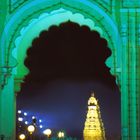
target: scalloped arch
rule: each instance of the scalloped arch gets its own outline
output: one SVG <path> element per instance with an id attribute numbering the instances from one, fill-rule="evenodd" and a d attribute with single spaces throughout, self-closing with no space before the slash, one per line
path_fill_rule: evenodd
<path id="1" fill-rule="evenodd" d="M 30 47 L 33 40 L 35 38 L 39 35 L 41 31 L 46 30 L 51 26 L 54 25 L 58 25 L 64 22 L 71 21 L 77 23 L 81 26 L 84 25 L 88 26 L 91 30 L 95 30 L 100 33 L 101 37 L 103 34 L 103 32 L 101 28 L 95 25 L 95 23 L 90 19 L 84 18 L 84 16 L 82 14 L 78 13 L 73 14 L 71 11 L 68 11 L 62 8 L 60 8 L 60 9 L 52 11 L 51 13 L 45 13 L 41 14 L 38 18 L 34 19 L 31 20 L 28 25 L 22 28 L 20 32 L 20 35 L 16 38 L 15 43 L 15 47 L 12 52 L 12 56 L 19 62 L 18 67 L 14 69 L 16 76 L 22 78 L 28 73 L 28 69 L 24 66 L 24 61 L 26 56 L 26 52 L 29 47 Z"/>
<path id="2" fill-rule="evenodd" d="M 67 1 L 63 0 L 45 1 L 35 0 L 22 7 L 17 11 L 15 15 L 13 15 L 7 24 L 4 30 L 4 34 L 2 36 L 2 42 L 1 46 L 6 46 L 4 53 L 6 53 L 5 61 L 6 65 L 13 66 L 18 62 L 18 66 L 14 69 L 14 72 L 16 76 L 16 78 L 23 78 L 27 73 L 27 68 L 25 71 L 25 68 L 23 64 L 23 58 L 25 58 L 25 54 L 26 54 L 23 48 L 27 48 L 27 46 L 22 47 L 21 43 L 19 43 L 20 41 L 24 44 L 26 44 L 26 42 L 30 40 L 30 38 L 26 36 L 24 31 L 27 31 L 27 26 L 28 28 L 28 32 L 25 32 L 27 33 L 31 32 L 32 27 L 30 26 L 34 26 L 30 23 L 40 23 L 44 20 L 40 20 L 45 16 L 50 17 L 50 19 L 54 16 L 52 15 L 57 15 L 58 17 L 58 12 L 59 10 L 59 14 L 64 12 L 60 11 L 61 8 L 66 11 L 72 14 L 73 16 L 73 21 L 77 22 L 75 16 L 73 15 L 79 15 L 79 24 L 84 23 L 84 22 L 88 20 L 88 22 L 87 26 L 91 28 L 92 29 L 94 25 L 94 27 L 102 36 L 104 38 L 108 41 L 108 46 L 111 48 L 112 52 L 112 56 L 107 60 L 106 64 L 111 68 L 111 72 L 113 75 L 117 73 L 115 72 L 120 69 L 121 52 L 120 54 L 121 49 L 120 36 L 117 27 L 112 19 L 102 8 L 103 7 L 98 7 L 95 2 L 91 2 L 90 0 L 78 1 L 80 0 L 69 0 Z M 54 21 L 50 20 L 50 22 L 53 26 Z M 20 50 L 23 52 L 18 52 L 20 47 Z M 23 38 L 19 37 L 23 35 L 24 34 Z M 24 57 L 20 57 L 24 54 Z M 41 28 L 40 25 L 39 28 Z M 23 42 L 24 39 L 25 42 Z M 45 14 L 40 14 L 43 13 Z M 37 28 L 36 31 L 37 33 Z M 15 42 L 16 39 L 16 44 Z"/>

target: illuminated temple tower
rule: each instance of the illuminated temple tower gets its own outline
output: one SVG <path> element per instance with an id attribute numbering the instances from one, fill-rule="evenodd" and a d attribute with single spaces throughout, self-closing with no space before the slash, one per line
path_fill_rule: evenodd
<path id="1" fill-rule="evenodd" d="M 92 94 L 88 101 L 88 110 L 86 118 L 85 125 L 83 133 L 84 140 L 105 140 L 105 133 L 104 128 L 101 117 L 100 110 L 98 103 L 95 97 L 94 98 L 94 94 Z"/>

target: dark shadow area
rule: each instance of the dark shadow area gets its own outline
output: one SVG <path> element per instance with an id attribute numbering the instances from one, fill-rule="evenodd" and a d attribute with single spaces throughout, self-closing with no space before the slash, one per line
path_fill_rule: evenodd
<path id="1" fill-rule="evenodd" d="M 28 67 L 31 72 L 29 76 L 25 80 L 31 79 L 38 82 L 44 82 L 61 78 L 67 79 L 88 80 L 97 80 L 102 82 L 107 85 L 109 85 L 112 89 L 116 88 L 115 78 L 109 73 L 109 68 L 105 64 L 105 60 L 111 55 L 111 51 L 107 46 L 107 42 L 105 39 L 101 38 L 98 32 L 94 31 L 91 32 L 89 28 L 85 26 L 80 27 L 78 24 L 70 23 L 65 24 L 61 24 L 58 28 L 57 26 L 52 26 L 49 31 L 45 31 L 40 34 L 39 38 L 37 38 L 33 41 L 32 46 L 27 52 L 28 57 L 25 62 L 26 66 Z M 36 68 L 36 70 L 33 69 Z"/>
<path id="2" fill-rule="evenodd" d="M 87 108 L 87 101 L 92 91 L 95 91 L 95 96 L 99 101 L 101 112 L 102 119 L 105 127 L 106 133 L 108 140 L 119 140 L 120 134 L 120 93 L 115 81 L 115 77 L 110 74 L 109 69 L 105 64 L 106 59 L 111 55 L 111 51 L 108 47 L 107 41 L 100 37 L 99 33 L 95 31 L 91 31 L 88 27 L 84 26 L 79 26 L 78 24 L 70 22 L 61 24 L 60 26 L 51 26 L 48 31 L 44 31 L 40 33 L 39 37 L 33 40 L 31 48 L 28 49 L 27 54 L 28 57 L 25 61 L 25 65 L 29 68 L 30 72 L 28 76 L 26 77 L 25 82 L 22 86 L 22 90 L 18 97 L 18 107 L 27 110 L 35 112 L 43 115 L 41 116 L 47 119 L 47 127 L 57 130 L 64 129 L 68 135 L 77 137 L 80 140 L 82 137 Z"/>

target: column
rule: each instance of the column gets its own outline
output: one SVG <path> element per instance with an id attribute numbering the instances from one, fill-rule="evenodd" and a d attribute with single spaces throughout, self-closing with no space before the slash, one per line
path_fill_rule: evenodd
<path id="1" fill-rule="evenodd" d="M 14 79 L 12 75 L 9 75 L 9 78 L 8 76 L 6 84 L 3 89 L 2 87 L 0 90 L 0 135 L 4 135 L 5 139 L 3 140 L 15 140 L 15 130 L 16 118 L 15 114 L 16 116 L 16 99 L 14 91 Z"/>
<path id="2" fill-rule="evenodd" d="M 129 128 L 128 121 L 129 123 L 128 116 L 128 82 L 127 78 L 128 74 L 128 67 L 127 69 L 128 63 L 128 56 L 127 52 L 128 48 L 127 49 L 128 35 L 128 25 L 127 12 L 126 10 L 122 10 L 121 13 L 121 27 L 120 27 L 122 42 L 122 58 L 121 71 L 122 69 L 121 76 L 121 90 L 120 88 L 121 92 L 121 123 L 122 131 L 121 129 L 122 133 L 122 140 L 128 140 L 129 134 Z"/>
<path id="3" fill-rule="evenodd" d="M 136 101 L 137 107 L 137 139 L 140 140 L 140 17 L 139 19 L 140 15 L 140 10 L 136 10 L 136 16 L 135 14 L 136 20 L 136 86 L 137 96 L 136 94 L 137 98 L 137 103 Z"/>

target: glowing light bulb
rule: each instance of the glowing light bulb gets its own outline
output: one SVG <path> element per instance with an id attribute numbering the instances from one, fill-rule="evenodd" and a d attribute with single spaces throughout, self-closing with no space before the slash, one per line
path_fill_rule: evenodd
<path id="1" fill-rule="evenodd" d="M 40 118 L 39 120 L 40 124 L 42 121 Z"/>
<path id="2" fill-rule="evenodd" d="M 27 129 L 31 135 L 35 130 L 35 126 L 33 125 L 29 125 Z"/>
<path id="3" fill-rule="evenodd" d="M 24 134 L 20 134 L 19 137 L 20 140 L 24 140 L 25 139 L 25 135 Z"/>
<path id="4" fill-rule="evenodd" d="M 24 112 L 24 116 L 27 116 L 27 114 L 28 113 Z"/>
<path id="5" fill-rule="evenodd" d="M 41 125 L 38 127 L 43 128 L 43 126 Z"/>
<path id="6" fill-rule="evenodd" d="M 32 116 L 32 119 L 35 119 L 35 116 Z"/>
<path id="7" fill-rule="evenodd" d="M 19 121 L 23 121 L 23 118 L 19 117 L 18 120 Z"/>
<path id="8" fill-rule="evenodd" d="M 18 110 L 18 114 L 21 114 L 22 111 L 20 110 Z"/>
<path id="9" fill-rule="evenodd" d="M 51 137 L 50 136 L 52 132 L 50 129 L 47 129 L 43 131 L 44 135 L 47 135 L 47 137 Z"/>

